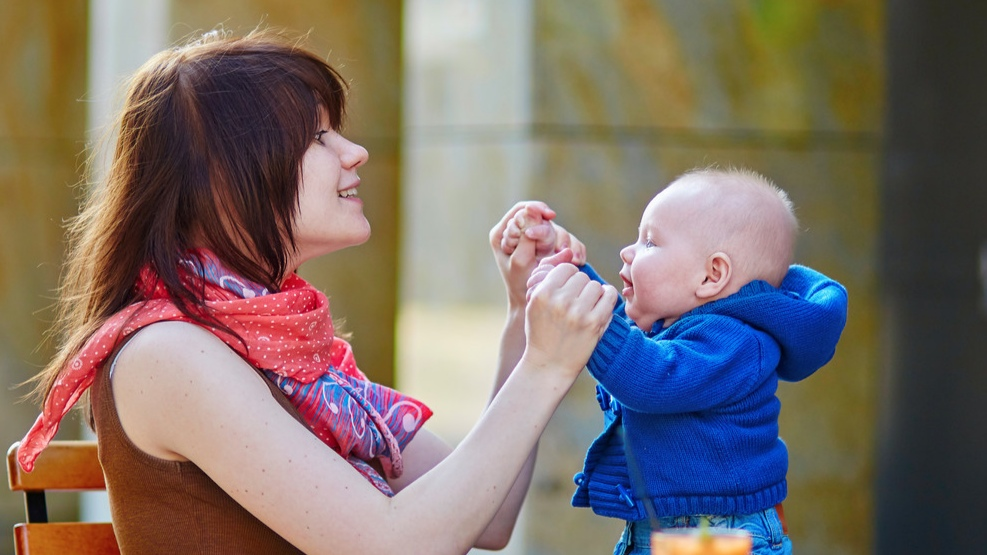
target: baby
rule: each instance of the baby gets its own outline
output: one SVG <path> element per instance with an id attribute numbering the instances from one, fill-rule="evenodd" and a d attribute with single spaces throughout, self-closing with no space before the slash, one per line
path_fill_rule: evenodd
<path id="1" fill-rule="evenodd" d="M 684 174 L 654 197 L 643 213 L 636 242 L 621 250 L 623 291 L 612 320 L 586 366 L 598 383 L 598 399 L 604 412 L 605 429 L 587 450 L 583 471 L 577 474 L 573 506 L 590 507 L 596 513 L 628 522 L 614 553 L 649 554 L 651 528 L 695 527 L 704 520 L 717 527 L 744 528 L 753 534 L 753 553 L 791 553 L 791 543 L 786 534 L 780 510 L 787 493 L 788 450 L 778 434 L 779 399 L 775 396 L 779 379 L 798 382 L 830 361 L 846 321 L 847 293 L 840 284 L 813 270 L 791 264 L 799 225 L 787 195 L 763 176 L 747 170 L 701 169 Z M 521 240 L 543 239 L 552 232 L 538 204 L 529 205 L 505 230 L 501 248 L 511 253 Z M 571 255 L 564 251 L 546 258 L 533 272 L 528 287 L 538 284 L 553 265 L 571 262 Z M 603 281 L 590 266 L 580 268 L 595 280 Z"/>

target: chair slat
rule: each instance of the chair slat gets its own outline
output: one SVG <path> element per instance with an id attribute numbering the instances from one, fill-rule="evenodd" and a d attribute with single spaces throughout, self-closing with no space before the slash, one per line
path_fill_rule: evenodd
<path id="1" fill-rule="evenodd" d="M 15 551 L 19 555 L 118 555 L 120 552 L 111 523 L 97 523 L 61 522 L 59 523 L 31 524 L 16 524 L 14 530 Z"/>
<path id="2" fill-rule="evenodd" d="M 96 441 L 53 441 L 40 455 L 32 472 L 24 472 L 17 463 L 16 456 L 19 443 L 14 443 L 7 452 L 8 485 L 12 491 L 21 491 L 25 494 L 27 522 L 14 525 L 15 554 L 20 555 L 59 555 L 71 553 L 78 555 L 119 555 L 120 552 L 111 523 L 77 522 L 46 522 L 45 491 L 76 491 L 105 490 L 105 481 L 98 459 Z"/>
<path id="3" fill-rule="evenodd" d="M 73 491 L 100 490 L 105 489 L 104 477 L 98 460 L 96 441 L 57 441 L 50 444 L 39 456 L 32 472 L 24 472 L 16 462 L 16 450 L 19 443 L 13 444 L 8 451 L 7 456 L 9 488 L 14 491 L 36 491 L 40 490 Z"/>

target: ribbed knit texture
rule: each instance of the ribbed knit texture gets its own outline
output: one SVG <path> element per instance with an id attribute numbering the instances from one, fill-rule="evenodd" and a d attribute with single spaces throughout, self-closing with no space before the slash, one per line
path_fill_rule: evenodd
<path id="1" fill-rule="evenodd" d="M 664 330 L 660 321 L 646 334 L 626 318 L 622 302 L 615 308 L 614 317 L 587 365 L 598 382 L 598 399 L 605 415 L 605 429 L 588 450 L 583 471 L 576 476 L 577 489 L 571 503 L 576 506 L 588 506 L 601 515 L 635 521 L 648 517 L 638 493 L 642 485 L 658 516 L 749 514 L 772 507 L 787 496 L 788 452 L 777 431 L 780 403 L 775 395 L 779 378 L 794 381 L 806 378 L 830 360 L 846 322 L 847 296 L 844 286 L 804 266 L 792 266 L 780 289 L 762 281 L 752 282 L 730 297 L 695 308 Z M 632 484 L 625 452 L 624 437 L 631 446 L 644 482 Z M 582 270 L 598 281 L 603 281 L 588 265 Z"/>

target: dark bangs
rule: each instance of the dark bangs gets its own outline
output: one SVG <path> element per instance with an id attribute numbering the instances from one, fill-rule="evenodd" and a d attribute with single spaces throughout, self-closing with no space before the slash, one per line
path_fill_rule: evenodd
<path id="1" fill-rule="evenodd" d="M 180 81 L 181 95 L 191 102 L 197 125 L 192 133 L 201 133 L 207 182 L 188 184 L 189 211 L 179 217 L 187 218 L 180 227 L 194 230 L 230 268 L 275 291 L 287 272 L 287 258 L 295 249 L 293 222 L 296 211 L 302 158 L 322 126 L 320 119 L 322 109 L 336 131 L 343 125 L 346 83 L 328 63 L 300 47 L 273 37 L 253 35 L 244 38 L 190 46 Z"/>

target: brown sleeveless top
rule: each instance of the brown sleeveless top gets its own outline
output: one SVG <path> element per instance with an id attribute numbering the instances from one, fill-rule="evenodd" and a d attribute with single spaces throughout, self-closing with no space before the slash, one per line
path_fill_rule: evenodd
<path id="1" fill-rule="evenodd" d="M 105 475 L 114 529 L 122 554 L 224 554 L 276 554 L 301 552 L 245 510 L 193 463 L 163 460 L 149 455 L 133 444 L 125 434 L 116 411 L 109 374 L 114 355 L 106 365 L 98 371 L 91 393 L 91 405 L 97 436 L 99 458 Z M 278 402 L 300 421 L 297 411 L 277 388 L 265 379 Z"/>

